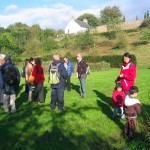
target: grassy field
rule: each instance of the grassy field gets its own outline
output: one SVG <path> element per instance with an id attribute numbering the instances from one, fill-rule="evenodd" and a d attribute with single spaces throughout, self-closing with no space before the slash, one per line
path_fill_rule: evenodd
<path id="1" fill-rule="evenodd" d="M 20 87 L 20 93 L 17 98 L 16 102 L 17 108 L 19 112 L 15 114 L 5 114 L 1 104 L 0 113 L 0 150 L 61 150 L 89 150 L 122 149 L 127 150 L 136 149 L 141 149 L 145 146 L 144 139 L 146 137 L 140 137 L 142 133 L 139 127 L 139 125 L 137 129 L 139 137 L 130 143 L 128 143 L 121 133 L 125 125 L 125 121 L 118 118 L 115 122 L 111 120 L 113 110 L 111 102 L 111 97 L 112 91 L 115 85 L 114 81 L 117 76 L 119 72 L 119 69 L 112 69 L 108 71 L 98 72 L 92 72 L 87 78 L 87 97 L 84 99 L 80 99 L 79 92 L 79 82 L 74 73 L 72 79 L 72 92 L 65 91 L 65 107 L 63 112 L 59 112 L 56 107 L 55 111 L 51 111 L 49 107 L 50 99 L 50 94 L 51 90 L 47 81 L 47 79 L 45 83 L 46 99 L 45 103 L 41 104 L 40 106 L 33 103 L 27 101 L 27 96 L 24 90 L 24 79 L 22 79 Z M 141 102 L 142 106 L 142 112 L 138 118 L 138 124 L 143 120 L 146 113 L 150 114 L 150 100 L 148 97 L 150 74 L 150 69 L 142 67 L 137 69 L 137 77 L 136 84 L 139 88 L 140 92 L 138 97 Z M 150 148 L 146 147 L 142 149 L 149 149 Z"/>

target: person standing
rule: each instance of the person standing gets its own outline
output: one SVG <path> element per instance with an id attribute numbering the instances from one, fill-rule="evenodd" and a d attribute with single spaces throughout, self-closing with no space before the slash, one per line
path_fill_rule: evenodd
<path id="1" fill-rule="evenodd" d="M 136 77 L 136 66 L 132 61 L 131 55 L 128 53 L 124 53 L 123 58 L 123 64 L 122 68 L 120 72 L 120 74 L 117 79 L 117 81 L 120 81 L 122 85 L 124 91 L 127 96 L 129 93 L 130 88 L 133 86 L 134 86 L 134 84 Z"/>
<path id="2" fill-rule="evenodd" d="M 125 106 L 125 111 L 126 123 L 124 131 L 124 134 L 128 136 L 126 137 L 130 138 L 128 139 L 131 140 L 135 138 L 135 134 L 136 126 L 137 126 L 136 121 L 137 115 L 141 113 L 141 109 L 140 102 L 137 98 L 139 90 L 136 86 L 132 86 L 129 91 L 129 95 L 126 96 L 124 104 Z"/>
<path id="3" fill-rule="evenodd" d="M 86 96 L 86 76 L 87 76 L 86 72 L 87 66 L 86 62 L 82 59 L 82 55 L 81 54 L 77 54 L 77 62 L 78 60 L 77 65 L 77 76 L 80 82 L 80 94 L 81 98 L 85 98 Z"/>
<path id="4" fill-rule="evenodd" d="M 4 112 L 8 113 L 9 111 L 8 105 L 7 102 L 8 104 L 8 99 L 10 99 L 11 113 L 13 113 L 17 112 L 15 104 L 16 98 L 16 96 L 19 90 L 20 78 L 20 74 L 18 69 L 13 63 L 12 65 L 11 57 L 10 55 L 6 55 L 8 56 L 4 57 L 3 62 L 2 68 L 1 68 L 3 80 L 4 84 L 3 82 L 4 89 L 3 94 L 4 92 L 3 99 Z"/>
<path id="5" fill-rule="evenodd" d="M 45 80 L 44 73 L 43 69 L 42 64 L 41 58 L 35 58 L 35 65 L 32 70 L 31 74 L 34 78 L 35 91 L 34 92 L 34 101 L 38 104 L 44 102 L 45 98 L 44 90 L 44 86 L 43 84 Z"/>
<path id="6" fill-rule="evenodd" d="M 51 93 L 51 100 L 50 107 L 53 111 L 54 110 L 56 106 L 56 102 L 58 101 L 58 110 L 62 111 L 64 107 L 64 89 L 65 81 L 67 78 L 67 72 L 64 66 L 64 63 L 60 61 L 60 58 L 58 54 L 54 54 L 53 57 L 53 62 L 50 64 L 49 69 L 49 82 L 51 85 L 52 90 Z"/>
<path id="7" fill-rule="evenodd" d="M 0 103 L 3 103 L 3 80 L 2 76 L 1 69 L 3 62 L 2 61 L 6 55 L 2 54 L 0 54 Z"/>
<path id="8" fill-rule="evenodd" d="M 74 66 L 72 62 L 68 60 L 68 57 L 64 57 L 64 65 L 68 73 L 68 76 L 65 83 L 65 89 L 66 87 L 68 91 L 71 91 L 71 80 L 70 80 L 72 73 L 74 69 Z"/>
<path id="9" fill-rule="evenodd" d="M 28 100 L 31 101 L 32 101 L 32 94 L 33 90 L 32 86 L 28 81 L 29 77 L 34 66 L 34 59 L 31 57 L 25 67 L 25 78 L 28 88 Z"/>
<path id="10" fill-rule="evenodd" d="M 116 83 L 116 86 L 114 90 L 113 89 L 112 98 L 112 102 L 114 107 L 113 118 L 112 117 L 113 120 L 117 118 L 117 115 L 119 109 L 121 112 L 121 118 L 124 119 L 125 118 L 123 108 L 125 96 L 126 96 L 123 90 L 122 91 L 122 86 L 120 82 Z"/>

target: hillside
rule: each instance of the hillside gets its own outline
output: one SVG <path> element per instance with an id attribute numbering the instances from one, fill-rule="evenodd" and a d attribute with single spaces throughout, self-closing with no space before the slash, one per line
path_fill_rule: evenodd
<path id="1" fill-rule="evenodd" d="M 64 49 L 60 51 L 59 52 L 62 57 L 68 53 L 69 53 L 73 56 L 76 56 L 77 53 L 82 53 L 83 56 L 88 56 L 90 55 L 95 56 L 100 55 L 98 56 L 109 55 L 121 55 L 125 52 L 128 52 L 135 55 L 137 59 L 137 62 L 138 66 L 142 66 L 149 67 L 150 61 L 150 43 L 144 44 L 139 40 L 140 36 L 140 31 L 133 31 L 131 32 L 126 32 L 125 34 L 127 42 L 127 47 L 122 49 L 119 49 L 115 48 L 116 40 L 110 40 L 104 35 L 106 34 L 96 34 L 92 35 L 94 36 L 95 45 L 94 48 L 83 50 L 68 50 L 70 49 L 64 50 Z"/>

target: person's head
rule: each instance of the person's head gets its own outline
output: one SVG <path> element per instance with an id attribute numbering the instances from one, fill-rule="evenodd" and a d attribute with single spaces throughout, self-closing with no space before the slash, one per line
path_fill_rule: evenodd
<path id="1" fill-rule="evenodd" d="M 77 54 L 77 60 L 79 63 L 82 59 L 82 56 L 79 52 L 79 54 Z"/>
<path id="2" fill-rule="evenodd" d="M 128 53 L 124 53 L 123 57 L 123 61 L 124 63 L 128 63 L 131 62 L 131 58 L 132 59 L 130 54 L 127 52 Z"/>
<path id="3" fill-rule="evenodd" d="M 41 58 L 37 57 L 39 58 L 35 58 L 35 64 L 37 64 L 41 65 L 42 63 Z"/>
<path id="4" fill-rule="evenodd" d="M 68 63 L 68 57 L 65 56 L 64 58 L 64 62 L 67 63 Z"/>
<path id="5" fill-rule="evenodd" d="M 122 85 L 119 81 L 118 83 L 117 81 L 115 89 L 120 92 L 121 90 L 122 92 Z"/>
<path id="6" fill-rule="evenodd" d="M 136 98 L 138 95 L 139 90 L 138 87 L 134 86 L 132 86 L 129 91 L 130 96 Z"/>
<path id="7" fill-rule="evenodd" d="M 32 63 L 34 62 L 34 58 L 32 57 L 30 57 L 29 62 Z"/>
<path id="8" fill-rule="evenodd" d="M 58 54 L 54 54 L 53 56 L 53 60 L 60 60 L 60 58 Z"/>
<path id="9" fill-rule="evenodd" d="M 0 54 L 0 65 L 2 65 L 6 62 L 5 61 L 4 59 L 6 55 L 2 54 Z"/>
<path id="10" fill-rule="evenodd" d="M 9 55 L 7 55 L 4 57 L 4 61 L 7 62 L 11 62 L 11 56 Z"/>

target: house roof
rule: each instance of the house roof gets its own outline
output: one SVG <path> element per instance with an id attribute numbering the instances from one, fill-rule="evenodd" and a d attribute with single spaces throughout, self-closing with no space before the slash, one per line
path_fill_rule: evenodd
<path id="1" fill-rule="evenodd" d="M 77 24 L 84 28 L 88 28 L 91 29 L 92 27 L 88 24 L 84 22 L 77 19 L 75 20 L 74 20 Z"/>

